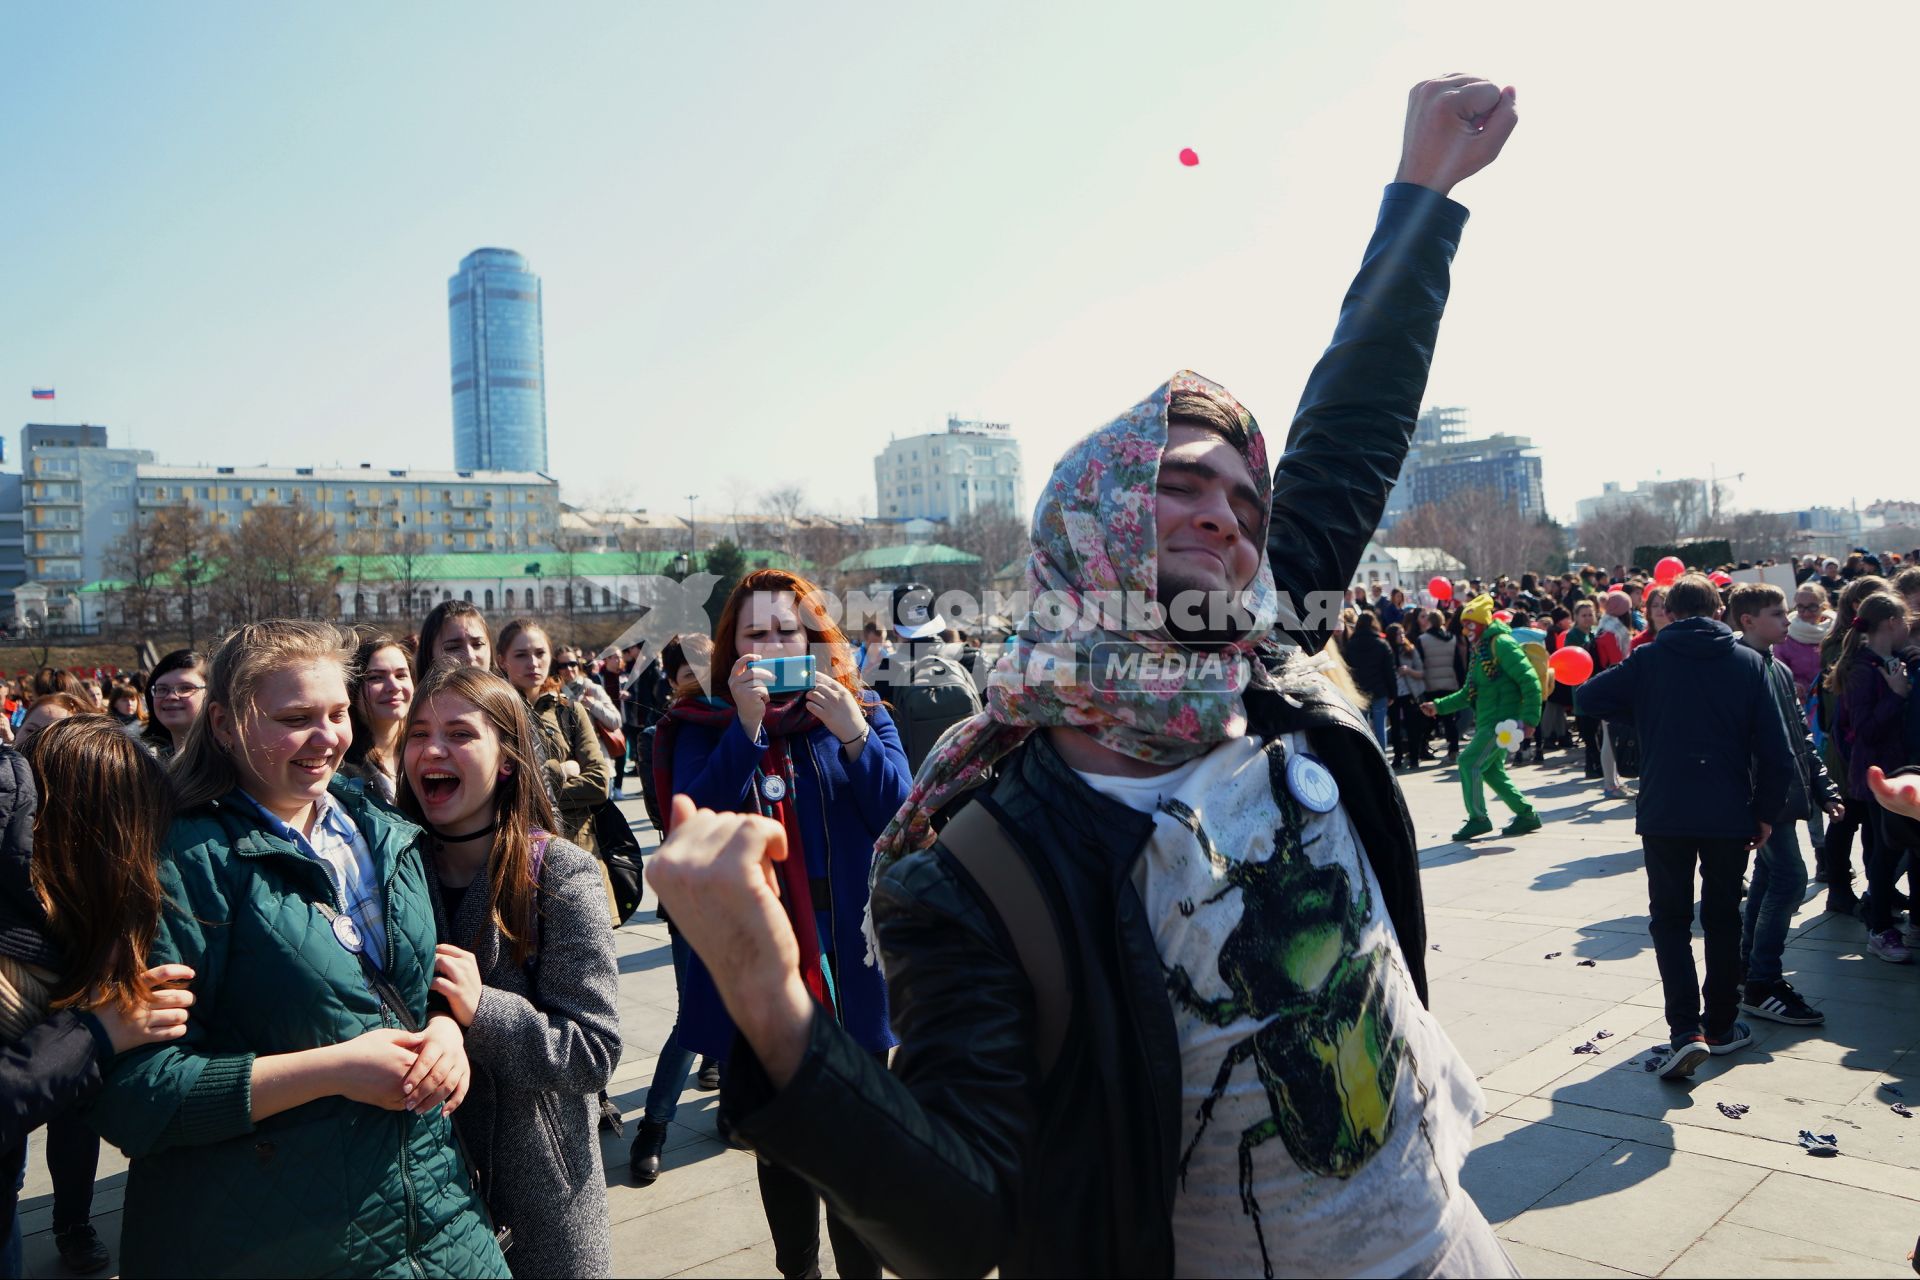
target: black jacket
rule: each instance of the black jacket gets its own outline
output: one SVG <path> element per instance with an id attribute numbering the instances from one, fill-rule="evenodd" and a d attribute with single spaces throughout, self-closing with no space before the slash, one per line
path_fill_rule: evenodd
<path id="1" fill-rule="evenodd" d="M 873 903 L 901 1047 L 890 1076 L 822 1015 L 796 1076 L 776 1095 L 744 1040 L 737 1043 L 723 1088 L 722 1112 L 763 1157 L 806 1176 L 890 1267 L 903 1274 L 1080 1274 L 1171 1275 L 1174 1264 L 1171 1218 L 1181 1127 L 1181 1074 L 1175 1026 L 1151 926 L 1130 876 L 1151 832 L 1152 818 L 1098 794 L 1068 768 L 1042 733 L 1002 761 L 989 797 L 1030 862 L 1053 910 L 1073 977 L 1072 1026 L 1055 1072 L 1038 1080 L 1032 994 L 1012 942 L 970 878 L 940 845 L 896 863 L 876 888 Z M 1464 209 L 1422 188 L 1390 185 L 1362 267 L 1344 303 L 1333 342 L 1314 370 L 1276 471 L 1268 553 L 1278 588 L 1295 610 L 1283 634 L 1296 645 L 1317 650 L 1323 639 L 1305 597 L 1348 584 L 1404 459 L 1422 397 Z M 1423 1000 L 1425 940 L 1415 839 L 1402 796 L 1367 726 L 1346 703 L 1282 669 L 1246 695 L 1253 733 L 1305 731 L 1347 795 L 1378 799 L 1349 807 Z"/>
<path id="2" fill-rule="evenodd" d="M 1790 780 L 1788 800 L 1776 823 L 1808 820 L 1814 808 L 1823 808 L 1841 798 L 1814 745 L 1806 716 L 1799 703 L 1792 673 L 1784 663 L 1769 654 L 1765 656 L 1770 687 L 1786 728 L 1796 767 Z"/>
<path id="3" fill-rule="evenodd" d="M 112 1059 L 112 1047 L 98 1021 L 89 1015 L 62 1010 L 26 1033 L 18 1042 L 0 1047 L 0 1221 L 11 1221 L 17 1200 L 15 1187 L 30 1132 L 97 1092 L 102 1082 L 101 1067 Z M 46 935 L 46 916 L 29 878 L 37 795 L 27 760 L 10 747 L 0 746 L 0 952 L 57 972 L 62 962 L 60 951 Z"/>
<path id="4" fill-rule="evenodd" d="M 1042 1081 L 1034 1053 L 1033 998 L 1013 942 L 968 875 L 941 845 L 902 860 L 877 885 L 873 902 L 900 1049 L 890 1076 L 821 1013 L 799 1074 L 776 1096 L 743 1042 L 730 1061 L 721 1103 L 741 1135 L 765 1158 L 807 1176 L 889 1267 L 904 1275 L 1059 1275 L 1170 1275 L 1174 1261 L 1171 1219 L 1182 1119 L 1182 1061 L 1153 928 L 1131 878 L 1153 830 L 1153 818 L 1096 792 L 1067 765 L 1043 733 L 1004 760 L 987 800 L 1033 868 L 1061 932 L 1074 997 L 1065 1047 L 1053 1073 Z M 1276 686 L 1248 692 L 1251 729 L 1263 737 L 1302 730 L 1348 796 L 1380 796 L 1381 804 L 1349 806 L 1418 991 L 1426 999 L 1424 924 L 1415 838 L 1403 799 L 1366 723 L 1322 682 L 1291 681 L 1283 667 Z"/>
<path id="5" fill-rule="evenodd" d="M 1758 822 L 1774 823 L 1786 808 L 1796 768 L 1793 751 L 1766 672 L 1772 660 L 1739 643 L 1726 625 L 1707 618 L 1686 618 L 1667 625 L 1656 642 L 1631 651 L 1625 661 L 1590 678 L 1575 691 L 1575 711 L 1581 715 L 1633 720 L 1643 761 L 1635 831 L 1643 835 L 1708 838 L 1751 838 Z"/>
<path id="6" fill-rule="evenodd" d="M 1375 700 L 1391 700 L 1396 694 L 1396 664 L 1390 647 L 1380 635 L 1356 632 L 1348 637 L 1343 647 L 1342 655 L 1358 689 Z"/>

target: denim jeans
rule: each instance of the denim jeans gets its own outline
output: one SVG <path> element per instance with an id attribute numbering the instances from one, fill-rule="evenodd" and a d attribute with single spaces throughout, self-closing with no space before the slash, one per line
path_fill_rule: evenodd
<path id="1" fill-rule="evenodd" d="M 692 1065 L 692 1052 L 679 1044 L 677 1021 L 661 1049 L 645 1103 L 644 1119 L 667 1125 L 673 1120 Z M 677 990 L 683 997 L 685 973 L 689 949 L 678 930 L 670 930 L 670 946 Z"/>
<path id="2" fill-rule="evenodd" d="M 1388 713 L 1391 699 L 1377 696 L 1370 703 L 1368 713 L 1371 726 L 1379 746 L 1384 750 L 1388 747 Z"/>
<path id="3" fill-rule="evenodd" d="M 1663 986 L 1666 1017 L 1672 1035 L 1723 1032 L 1735 1018 L 1739 998 L 1741 924 L 1739 889 L 1748 861 L 1744 840 L 1644 835 L 1643 841 L 1650 902 L 1650 933 Z M 1699 915 L 1705 937 L 1706 980 L 1701 984 L 1691 949 L 1696 863 L 1699 869 Z"/>
<path id="4" fill-rule="evenodd" d="M 1748 894 L 1744 908 L 1741 946 L 1742 968 L 1748 983 L 1772 983 L 1782 979 L 1782 952 L 1794 915 L 1804 900 L 1808 877 L 1794 821 L 1783 821 L 1775 827 L 1767 843 L 1758 851 L 1750 876 Z"/>

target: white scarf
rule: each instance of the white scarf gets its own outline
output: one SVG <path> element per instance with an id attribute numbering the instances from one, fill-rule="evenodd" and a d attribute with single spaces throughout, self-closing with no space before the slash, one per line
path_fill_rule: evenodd
<path id="1" fill-rule="evenodd" d="M 1823 642 L 1831 632 L 1836 616 L 1830 612 L 1823 615 L 1818 623 L 1809 623 L 1796 615 L 1789 623 L 1788 638 L 1803 644 L 1817 646 Z"/>

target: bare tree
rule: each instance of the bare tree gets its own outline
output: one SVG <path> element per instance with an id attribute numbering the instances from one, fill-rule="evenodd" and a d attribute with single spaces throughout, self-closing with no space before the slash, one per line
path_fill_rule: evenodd
<path id="1" fill-rule="evenodd" d="M 1011 561 L 1025 557 L 1032 544 L 1028 521 L 1001 504 L 986 504 L 952 521 L 949 526 L 947 540 L 955 548 L 980 557 L 977 575 L 980 587 L 985 587 L 999 570 Z"/>
<path id="2" fill-rule="evenodd" d="M 766 512 L 775 528 L 780 550 L 790 557 L 793 553 L 793 536 L 805 505 L 804 491 L 799 486 L 785 486 L 763 492 L 760 497 L 761 509 Z"/>
<path id="3" fill-rule="evenodd" d="M 1503 502 L 1491 490 L 1458 495 L 1444 503 L 1426 504 L 1410 511 L 1393 525 L 1390 536 L 1395 545 L 1413 547 L 1437 547 L 1465 563 L 1469 575 L 1480 578 L 1557 568 L 1565 553 L 1560 527 L 1549 520 L 1532 517 Z"/>
<path id="4" fill-rule="evenodd" d="M 223 571 L 216 583 L 221 608 L 231 622 L 241 624 L 273 617 L 332 618 L 336 612 L 332 589 L 337 578 L 332 561 L 333 538 L 323 519 L 306 506 L 294 505 L 257 507 L 246 514 L 241 524 L 223 539 Z"/>
<path id="5" fill-rule="evenodd" d="M 398 597 L 398 615 L 410 628 L 417 608 L 423 613 L 432 606 L 431 593 L 437 580 L 430 572 L 430 559 L 434 554 L 431 537 L 419 529 L 391 529 L 378 543 L 384 561 L 383 578 Z"/>
<path id="6" fill-rule="evenodd" d="M 136 512 L 133 522 L 109 547 L 101 563 L 105 574 L 124 583 L 119 593 L 123 623 L 143 638 L 165 621 L 168 601 L 168 572 L 173 560 L 158 536 L 156 526 L 162 523 L 167 513 L 163 510 Z"/>
<path id="7" fill-rule="evenodd" d="M 208 584 L 215 575 L 221 540 L 198 508 L 183 505 L 166 510 L 156 528 L 155 536 L 169 558 L 172 591 L 181 618 L 187 629 L 189 648 L 198 648 L 200 631 L 207 608 Z"/>

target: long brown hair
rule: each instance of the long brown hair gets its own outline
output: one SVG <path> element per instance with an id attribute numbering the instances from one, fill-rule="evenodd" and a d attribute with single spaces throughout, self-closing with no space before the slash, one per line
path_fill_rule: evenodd
<path id="1" fill-rule="evenodd" d="M 384 773 L 390 764 L 394 773 L 399 771 L 399 761 L 387 761 L 378 744 L 366 698 L 366 672 L 374 657 L 382 650 L 391 648 L 399 651 L 408 664 L 410 676 L 415 666 L 411 637 L 404 640 L 383 634 L 374 634 L 360 643 L 352 660 L 352 677 L 349 684 L 349 712 L 352 740 L 345 757 L 348 763 L 373 767 Z"/>
<path id="2" fill-rule="evenodd" d="M 342 632 L 330 623 L 291 619 L 273 619 L 244 625 L 226 637 L 215 652 L 208 670 L 206 700 L 170 770 L 182 811 L 218 800 L 240 784 L 241 778 L 232 756 L 217 743 L 211 729 L 211 707 L 219 704 L 234 721 L 236 733 L 253 706 L 259 682 L 276 671 L 305 664 L 329 662 L 339 666 L 345 683 L 353 680 L 352 653 Z"/>
<path id="3" fill-rule="evenodd" d="M 1890 591 L 1870 592 L 1857 603 L 1852 621 L 1843 635 L 1838 656 L 1827 678 L 1827 689 L 1837 696 L 1842 696 L 1853 666 L 1862 650 L 1866 648 L 1870 634 L 1892 618 L 1906 618 L 1909 612 L 1904 599 Z"/>
<path id="4" fill-rule="evenodd" d="M 828 614 L 820 588 L 806 579 L 785 570 L 768 568 L 752 571 L 739 582 L 728 597 L 712 633 L 713 649 L 710 670 L 713 695 L 732 703 L 730 676 L 740 654 L 735 637 L 740 614 L 749 598 L 756 592 L 792 594 L 795 598 L 797 615 L 808 637 L 808 650 L 817 658 L 824 649 L 828 673 L 859 700 L 863 687 L 853 657 L 853 649 L 844 633 Z M 871 716 L 871 708 L 863 701 L 863 712 Z"/>
<path id="5" fill-rule="evenodd" d="M 55 1008 L 112 1004 L 130 1012 L 145 996 L 142 980 L 163 904 L 157 856 L 171 816 L 172 796 L 162 764 L 111 717 L 88 713 L 50 724 L 36 736 L 28 755 L 39 796 L 30 869 L 33 885 L 47 911 L 50 932 L 65 953 L 65 966 L 56 985 Z"/>
<path id="6" fill-rule="evenodd" d="M 549 669 L 547 677 L 540 687 L 523 696 L 530 703 L 543 694 L 560 688 L 560 683 L 554 675 L 553 663 L 557 660 L 558 652 L 547 629 L 538 621 L 524 617 L 516 617 L 503 626 L 494 644 L 492 657 L 495 673 L 506 677 L 506 654 L 521 635 L 536 630 L 547 640 L 549 651 Z M 509 685 L 519 692 L 509 679 Z"/>
<path id="7" fill-rule="evenodd" d="M 492 924 L 511 945 L 514 964 L 524 966 L 532 951 L 531 923 L 536 909 L 538 885 L 532 861 L 533 830 L 556 834 L 561 830 L 543 780 L 540 747 L 529 707 L 516 688 L 499 675 L 472 667 L 441 664 L 432 667 L 417 689 L 407 722 L 408 734 L 428 703 L 440 695 L 457 699 L 476 708 L 498 736 L 503 759 L 513 763 L 513 773 L 496 782 L 493 795 L 496 829 L 486 865 Z M 396 806 L 409 818 L 425 826 L 425 814 L 402 767 L 397 783 Z"/>
<path id="8" fill-rule="evenodd" d="M 1857 611 L 1862 601 L 1872 594 L 1891 592 L 1891 584 L 1884 578 L 1872 575 L 1866 575 L 1854 579 L 1842 589 L 1835 604 L 1835 619 L 1831 629 L 1821 645 L 1821 659 L 1824 666 L 1831 668 L 1840 658 L 1844 640 L 1851 629 Z"/>

